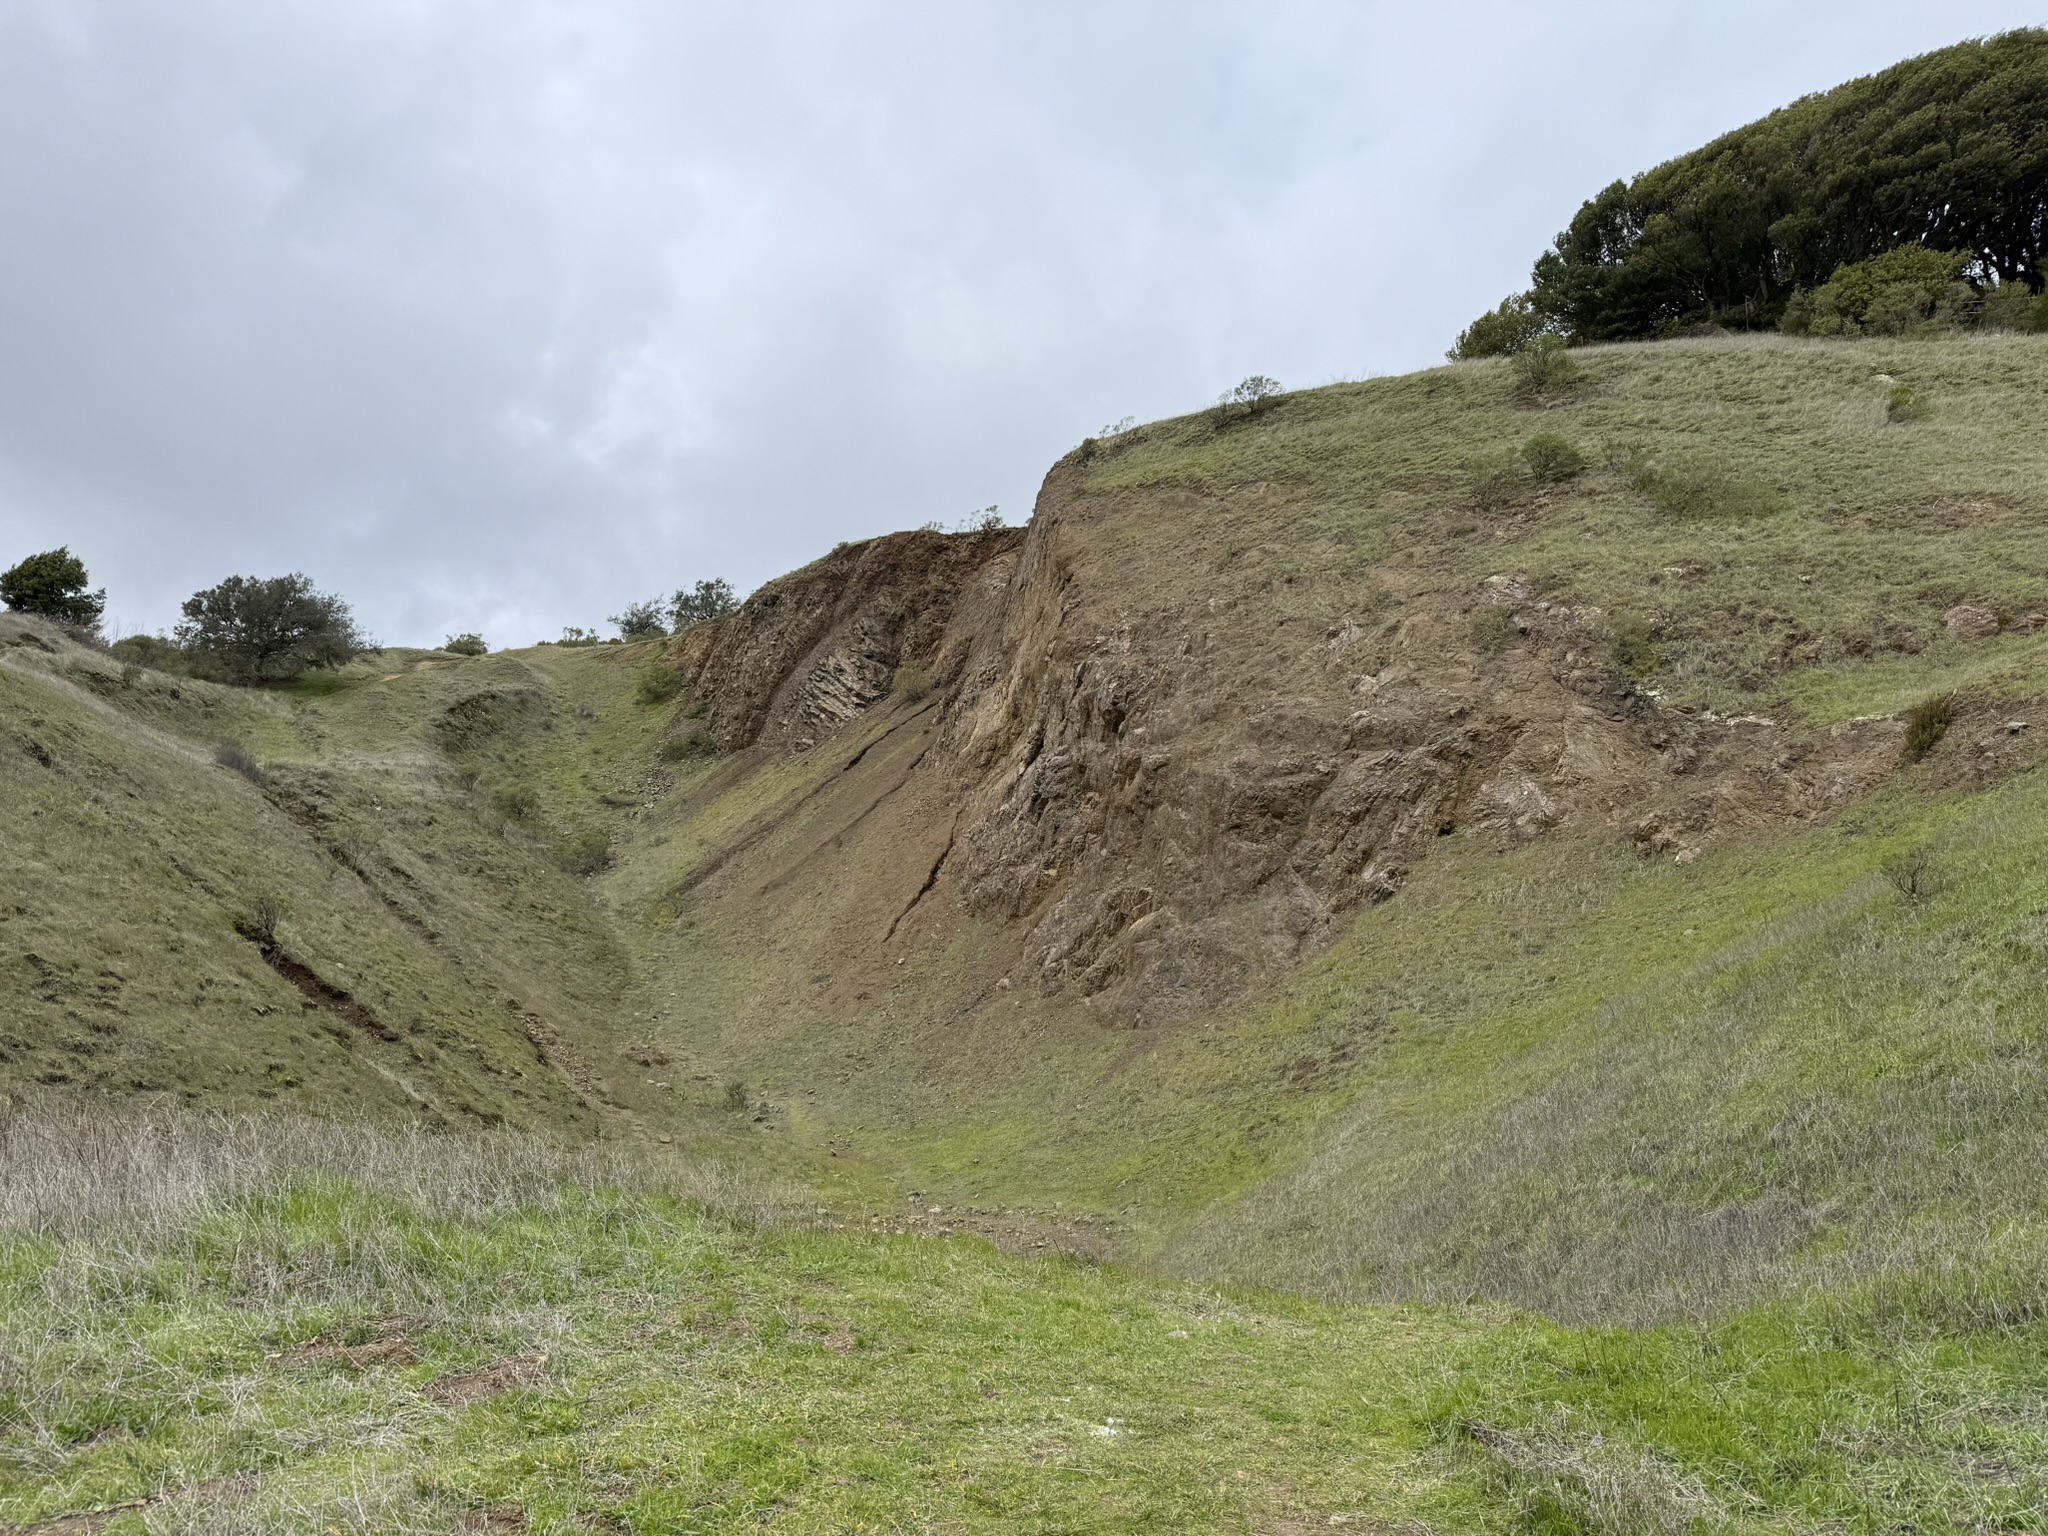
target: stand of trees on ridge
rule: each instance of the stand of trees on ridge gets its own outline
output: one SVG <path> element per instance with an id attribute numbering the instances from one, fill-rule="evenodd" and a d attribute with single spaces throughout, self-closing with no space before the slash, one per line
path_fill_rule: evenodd
<path id="1" fill-rule="evenodd" d="M 1842 333 L 1865 328 L 1871 302 L 1847 326 L 1848 309 L 1815 304 L 1840 273 L 1862 271 L 1848 287 L 1917 286 L 1928 301 L 1912 307 L 1902 291 L 1879 307 L 1879 328 L 1943 321 L 2048 330 L 2043 258 L 2048 255 L 2048 30 L 2024 29 L 1943 49 L 1804 99 L 1626 182 L 1617 181 L 1586 203 L 1533 268 L 1531 288 L 1478 319 L 1457 339 L 1453 359 L 1513 353 L 1546 331 L 1575 344 L 1667 337 L 1713 327 Z M 1883 271 L 1877 263 L 1909 246 L 1951 264 L 1931 288 L 1933 264 Z"/>
<path id="2" fill-rule="evenodd" d="M 679 589 L 667 600 L 656 598 L 630 604 L 620 613 L 610 617 L 623 639 L 632 640 L 678 634 L 696 624 L 722 617 L 736 609 L 738 601 L 734 586 L 722 577 L 697 581 L 692 588 Z M 581 630 L 565 631 L 563 644 L 595 643 L 595 637 Z"/>
<path id="3" fill-rule="evenodd" d="M 343 598 L 317 590 L 306 575 L 295 573 L 270 579 L 234 576 L 187 599 L 171 635 L 132 635 L 106 648 L 122 660 L 161 671 L 242 686 L 286 685 L 313 671 L 338 667 L 379 647 L 361 630 Z M 57 622 L 79 639 L 97 645 L 107 593 L 91 590 L 85 564 L 66 547 L 31 555 L 0 574 L 0 605 Z M 738 602 L 732 583 L 716 577 L 679 590 L 669 599 L 634 604 L 613 619 L 626 640 L 666 635 L 732 612 Z M 480 634 L 466 633 L 449 637 L 443 649 L 458 655 L 479 656 L 489 651 Z M 560 643 L 572 645 L 605 643 L 588 631 L 572 627 Z"/>

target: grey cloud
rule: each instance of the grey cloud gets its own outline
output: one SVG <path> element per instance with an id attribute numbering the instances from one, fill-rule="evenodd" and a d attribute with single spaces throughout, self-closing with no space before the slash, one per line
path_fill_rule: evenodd
<path id="1" fill-rule="evenodd" d="M 0 17 L 0 556 L 66 541 L 85 555 L 129 627 L 165 625 L 183 594 L 233 571 L 307 570 L 391 641 L 432 643 L 456 628 L 523 642 L 709 573 L 753 584 L 839 541 L 998 503 L 1021 517 L 1047 463 L 1104 420 L 1188 410 L 1252 370 L 1296 384 L 1427 365 L 1470 316 L 1522 281 L 1530 258 L 1587 193 L 1797 95 L 1955 38 L 1954 24 L 1907 4 L 1449 5 L 552 4 L 536 0 L 187 1 L 26 0 Z M 2025 23 L 2022 7 L 1973 11 L 1979 29 Z"/>

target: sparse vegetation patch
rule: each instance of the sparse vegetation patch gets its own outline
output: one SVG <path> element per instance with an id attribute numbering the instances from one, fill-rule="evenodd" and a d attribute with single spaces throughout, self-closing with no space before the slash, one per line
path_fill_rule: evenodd
<path id="1" fill-rule="evenodd" d="M 1925 699 L 1908 711 L 1906 717 L 1906 729 L 1901 748 L 1903 759 L 1908 763 L 1916 763 L 1924 759 L 1946 735 L 1955 717 L 1955 701 L 1952 694 L 1942 693 Z"/>

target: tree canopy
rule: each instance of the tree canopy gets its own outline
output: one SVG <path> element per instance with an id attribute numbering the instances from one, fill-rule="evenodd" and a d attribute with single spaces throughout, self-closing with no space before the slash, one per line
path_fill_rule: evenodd
<path id="1" fill-rule="evenodd" d="M 342 598 L 318 592 L 303 573 L 267 579 L 235 576 L 184 601 L 175 634 L 179 644 L 200 669 L 231 682 L 245 684 L 289 682 L 310 669 L 341 665 L 369 647 Z"/>
<path id="2" fill-rule="evenodd" d="M 1748 328 L 1776 325 L 1794 292 L 1819 288 L 1837 269 L 1906 245 L 1967 253 L 1971 279 L 2042 293 L 2048 226 L 2048 30 L 2027 29 L 1952 46 L 1794 103 L 1699 149 L 1606 189 L 1586 203 L 1534 266 L 1532 287 L 1467 330 L 1454 356 L 1514 350 L 1532 334 L 1531 317 L 1575 343 L 1650 338 L 1708 325 Z"/>
<path id="3" fill-rule="evenodd" d="M 677 590 L 669 603 L 668 611 L 677 632 L 697 624 L 725 616 L 737 607 L 737 598 L 733 585 L 722 577 L 696 581 L 693 588 Z"/>
<path id="4" fill-rule="evenodd" d="M 0 575 L 0 601 L 12 610 L 35 614 L 87 629 L 96 627 L 105 609 L 106 591 L 88 591 L 89 579 L 84 563 L 65 547 L 29 556 Z"/>

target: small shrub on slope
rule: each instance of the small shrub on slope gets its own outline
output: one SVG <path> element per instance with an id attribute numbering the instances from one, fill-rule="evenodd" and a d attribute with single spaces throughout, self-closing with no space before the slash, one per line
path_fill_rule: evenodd
<path id="1" fill-rule="evenodd" d="M 1729 475 L 1715 463 L 1697 460 L 1663 463 L 1641 448 L 1627 447 L 1610 453 L 1610 465 L 1634 490 L 1649 497 L 1660 510 L 1672 516 L 1685 519 L 1764 517 L 1777 510 L 1777 499 L 1769 490 L 1751 481 Z"/>
<path id="2" fill-rule="evenodd" d="M 717 750 L 710 734 L 701 724 L 690 723 L 662 739 L 658 749 L 658 755 L 663 761 L 678 762 L 711 755 Z"/>
<path id="3" fill-rule="evenodd" d="M 1955 710 L 1953 695 L 1943 693 L 1926 699 L 1909 711 L 1906 720 L 1907 729 L 1902 745 L 1902 759 L 1909 764 L 1922 761 L 1944 737 L 1954 719 Z"/>
<path id="4" fill-rule="evenodd" d="M 1253 375 L 1247 377 L 1219 398 L 1213 414 L 1214 426 L 1221 428 L 1236 420 L 1256 417 L 1284 391 L 1278 380 L 1264 375 Z"/>
<path id="5" fill-rule="evenodd" d="M 1475 649 L 1483 656 L 1496 656 L 1506 651 L 1520 636 L 1510 611 L 1505 606 L 1490 606 L 1481 609 L 1472 622 L 1472 638 Z"/>
<path id="6" fill-rule="evenodd" d="M 191 669 L 183 650 L 163 636 L 139 634 L 125 637 L 111 644 L 110 653 L 125 664 L 173 675 L 187 675 Z"/>
<path id="7" fill-rule="evenodd" d="M 493 809 L 509 820 L 523 823 L 531 820 L 538 814 L 538 803 L 531 791 L 521 787 L 503 787 L 494 791 L 491 798 Z"/>
<path id="8" fill-rule="evenodd" d="M 462 656 L 481 656 L 488 653 L 488 646 L 478 633 L 468 632 L 458 635 L 449 637 L 443 647 L 445 651 Z"/>
<path id="9" fill-rule="evenodd" d="M 223 744 L 215 750 L 215 760 L 217 764 L 234 772 L 260 786 L 265 783 L 265 777 L 256 760 L 244 749 L 234 744 Z"/>
<path id="10" fill-rule="evenodd" d="M 636 697 L 641 704 L 650 705 L 665 703 L 675 698 L 684 689 L 683 675 L 672 667 L 657 665 L 648 668 L 640 674 L 636 688 Z"/>
<path id="11" fill-rule="evenodd" d="M 1564 341 L 1551 332 L 1535 336 L 1524 348 L 1512 355 L 1511 365 L 1516 393 L 1531 400 L 1554 396 L 1574 388 L 1583 381 L 1583 372 L 1569 353 Z"/>
<path id="12" fill-rule="evenodd" d="M 1583 472 L 1587 460 L 1576 446 L 1562 436 L 1552 433 L 1541 433 L 1531 438 L 1522 448 L 1522 457 L 1536 479 L 1548 483 L 1560 483 L 1571 480 Z"/>
<path id="13" fill-rule="evenodd" d="M 563 839 L 556 848 L 556 861 L 565 872 L 578 877 L 594 875 L 606 869 L 613 860 L 609 836 L 601 830 L 589 830 Z"/>
<path id="14" fill-rule="evenodd" d="M 1883 874 L 1907 901 L 1916 905 L 1926 902 L 1939 893 L 1941 885 L 1940 873 L 1931 849 L 1923 844 L 1912 849 L 1884 866 Z"/>
<path id="15" fill-rule="evenodd" d="M 1245 408 L 1246 414 L 1255 416 L 1272 400 L 1282 392 L 1282 387 L 1278 381 L 1268 376 L 1255 374 L 1246 378 L 1234 387 L 1227 398 Z"/>

